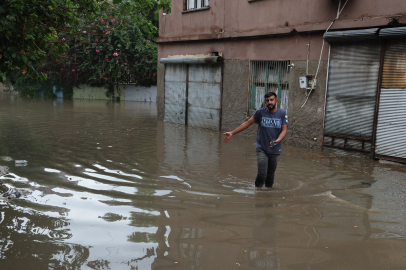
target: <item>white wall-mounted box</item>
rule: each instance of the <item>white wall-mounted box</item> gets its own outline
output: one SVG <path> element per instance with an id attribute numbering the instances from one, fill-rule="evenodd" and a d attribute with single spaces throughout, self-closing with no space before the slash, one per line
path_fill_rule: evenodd
<path id="1" fill-rule="evenodd" d="M 301 77 L 300 78 L 300 88 L 304 89 L 307 88 L 308 88 L 309 84 L 308 77 L 304 76 L 303 76 Z"/>

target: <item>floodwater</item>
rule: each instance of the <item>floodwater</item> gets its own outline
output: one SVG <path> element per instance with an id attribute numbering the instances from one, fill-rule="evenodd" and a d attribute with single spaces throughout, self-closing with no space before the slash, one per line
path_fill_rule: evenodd
<path id="1" fill-rule="evenodd" d="M 0 169 L 6 173 L 0 177 L 0 193 L 18 189 L 22 194 L 21 198 L 12 200 L 0 198 L 0 267 L 6 269 L 181 269 L 189 270 L 214 269 L 406 269 L 406 166 L 369 160 L 365 155 L 328 149 L 322 151 L 291 147 L 285 144 L 276 175 L 275 189 L 255 189 L 254 182 L 256 168 L 254 139 L 236 135 L 228 144 L 222 143 L 222 135 L 218 132 L 156 121 L 156 107 L 155 103 L 75 100 L 41 100 L 14 98 L 0 93 Z M 15 166 L 15 160 L 28 160 L 27 166 Z"/>

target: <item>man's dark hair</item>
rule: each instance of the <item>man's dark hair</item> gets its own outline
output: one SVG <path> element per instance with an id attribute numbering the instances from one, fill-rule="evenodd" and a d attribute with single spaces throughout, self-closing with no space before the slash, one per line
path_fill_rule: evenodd
<path id="1" fill-rule="evenodd" d="M 264 97 L 267 98 L 272 97 L 270 96 L 275 96 L 275 99 L 277 99 L 277 94 L 273 92 L 268 92 L 267 95 L 266 93 Z"/>

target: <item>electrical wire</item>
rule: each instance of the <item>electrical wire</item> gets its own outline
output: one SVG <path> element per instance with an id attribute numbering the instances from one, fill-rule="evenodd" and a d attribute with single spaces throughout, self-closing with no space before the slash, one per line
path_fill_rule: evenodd
<path id="1" fill-rule="evenodd" d="M 336 18 L 334 19 L 326 30 L 325 33 L 327 33 L 334 23 L 339 17 L 349 0 L 347 0 L 341 9 L 340 11 L 340 7 L 341 1 L 340 1 L 338 8 L 339 11 Z M 323 53 L 324 46 L 325 42 L 323 37 L 322 47 L 321 50 L 320 57 L 317 69 L 313 82 L 317 82 L 317 78 L 320 66 Z M 311 94 L 314 89 L 314 83 L 312 83 L 311 89 L 310 90 L 308 94 L 306 91 L 306 99 L 304 103 L 301 107 L 302 108 L 304 107 L 308 100 Z"/>
<path id="2" fill-rule="evenodd" d="M 339 14 L 337 15 L 339 16 L 345 7 L 349 0 L 347 0 L 345 4 L 343 6 Z M 338 19 L 338 18 L 337 17 L 337 19 Z"/>

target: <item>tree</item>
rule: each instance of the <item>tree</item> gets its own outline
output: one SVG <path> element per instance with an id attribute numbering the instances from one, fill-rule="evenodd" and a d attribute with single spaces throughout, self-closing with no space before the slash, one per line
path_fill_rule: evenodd
<path id="1" fill-rule="evenodd" d="M 129 0 L 98 1 L 92 0 L 5 0 L 0 3 L 0 82 L 4 82 L 13 70 L 17 70 L 36 79 L 47 79 L 47 73 L 37 71 L 36 66 L 42 63 L 46 58 L 56 60 L 62 59 L 63 54 L 70 46 L 65 42 L 67 38 L 83 39 L 85 34 L 80 27 L 101 21 L 97 19 L 107 14 L 112 18 L 125 18 L 129 21 L 152 26 L 145 18 L 155 6 L 158 9 L 170 9 L 170 0 Z M 91 31 L 88 36 L 92 35 Z"/>
<path id="2" fill-rule="evenodd" d="M 68 36 L 61 39 L 68 45 L 68 49 L 62 53 L 59 59 L 51 60 L 39 69 L 49 76 L 53 80 L 71 86 L 83 84 L 101 85 L 123 83 L 135 83 L 139 85 L 151 85 L 156 83 L 157 53 L 157 46 L 154 41 L 157 28 L 153 26 L 151 21 L 143 17 L 135 21 L 126 16 L 115 17 L 109 13 L 103 13 L 101 17 L 96 21 L 92 22 L 82 22 L 80 27 L 81 35 Z"/>

